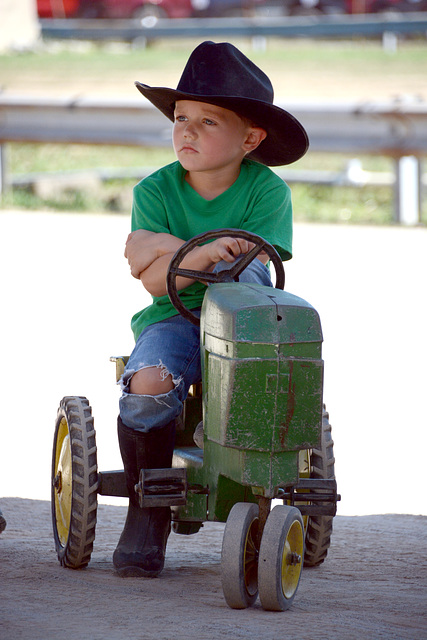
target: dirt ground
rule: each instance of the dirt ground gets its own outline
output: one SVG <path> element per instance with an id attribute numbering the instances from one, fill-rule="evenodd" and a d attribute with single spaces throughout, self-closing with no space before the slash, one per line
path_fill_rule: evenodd
<path id="1" fill-rule="evenodd" d="M 264 612 L 258 600 L 253 608 L 239 611 L 228 608 L 223 597 L 220 579 L 220 555 L 223 524 L 208 522 L 199 533 L 189 537 L 171 534 L 164 571 L 158 579 L 120 578 L 114 574 L 111 558 L 125 518 L 126 507 L 100 505 L 92 560 L 87 569 L 76 571 L 61 568 L 57 560 L 50 527 L 50 502 L 15 498 L 2 498 L 0 506 L 7 519 L 7 528 L 0 536 L 0 638 L 14 640 L 52 640 L 61 636 L 81 640 L 109 640 L 133 638 L 137 640 L 211 640 L 221 638 L 256 638 L 260 640 L 335 640 L 350 639 L 423 640 L 427 637 L 426 595 L 427 589 L 426 536 L 427 517 L 406 515 L 337 516 L 334 521 L 334 532 L 329 556 L 323 565 L 314 569 L 304 569 L 293 607 L 285 613 Z"/>

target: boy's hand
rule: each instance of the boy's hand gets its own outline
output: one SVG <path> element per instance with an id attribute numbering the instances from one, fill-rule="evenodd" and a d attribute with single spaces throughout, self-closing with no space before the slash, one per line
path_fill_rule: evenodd
<path id="1" fill-rule="evenodd" d="M 226 238 L 219 238 L 204 246 L 205 251 L 206 250 L 211 262 L 215 264 L 223 260 L 230 263 L 235 261 L 235 260 L 239 255 L 248 253 L 255 245 L 251 242 L 240 238 L 224 237 Z"/>
<path id="2" fill-rule="evenodd" d="M 141 273 L 147 269 L 152 263 L 160 257 L 166 254 L 173 253 L 183 244 L 183 241 L 167 233 L 157 233 L 149 231 L 143 229 L 139 229 L 129 234 L 126 242 L 124 255 L 127 259 L 131 269 L 132 276 L 139 280 Z"/>
<path id="3" fill-rule="evenodd" d="M 154 234 L 155 233 L 144 230 L 138 230 L 129 234 L 126 241 L 124 255 L 127 259 L 130 267 L 132 276 L 139 279 L 139 274 L 149 266 L 156 258 L 156 251 L 151 242 L 149 247 L 149 242 Z"/>

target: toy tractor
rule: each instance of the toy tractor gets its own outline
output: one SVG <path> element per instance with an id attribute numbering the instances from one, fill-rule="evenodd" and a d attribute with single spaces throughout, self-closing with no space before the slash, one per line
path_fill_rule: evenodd
<path id="1" fill-rule="evenodd" d="M 167 278 L 169 296 L 177 310 L 195 324 L 200 319 L 183 306 L 176 290 L 177 274 L 208 283 L 200 316 L 202 372 L 202 382 L 191 389 L 178 424 L 172 469 L 140 469 L 140 482 L 135 486 L 141 507 L 171 506 L 173 532 L 180 534 L 195 534 L 206 521 L 225 522 L 221 559 L 221 580 L 226 603 L 233 608 L 244 608 L 253 605 L 259 595 L 263 609 L 282 611 L 289 608 L 296 594 L 303 566 L 316 566 L 324 561 L 329 545 L 338 496 L 334 472 L 333 442 L 328 417 L 323 404 L 323 362 L 321 358 L 322 331 L 318 314 L 306 301 L 282 290 L 284 285 L 283 265 L 275 249 L 258 235 L 230 229 L 202 234 L 185 243 L 172 258 Z M 82 397 L 64 397 L 59 406 L 54 439 L 52 469 L 52 513 L 54 537 L 59 561 L 63 566 L 76 569 L 89 564 L 95 536 L 97 495 L 128 496 L 123 471 L 99 472 L 93 419 L 88 400 Z M 243 237 L 256 244 L 249 253 L 218 274 L 183 270 L 179 266 L 184 256 L 196 246 L 221 236 Z M 262 250 L 268 254 L 276 270 L 276 288 L 237 282 L 239 274 Z M 194 444 L 193 433 L 201 419 L 203 423 L 203 450 Z M 115 357 L 117 380 L 121 376 L 127 359 Z"/>

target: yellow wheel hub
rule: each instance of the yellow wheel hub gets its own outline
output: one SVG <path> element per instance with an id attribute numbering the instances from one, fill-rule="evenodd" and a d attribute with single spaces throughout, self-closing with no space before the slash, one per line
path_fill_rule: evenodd
<path id="1" fill-rule="evenodd" d="M 71 515 L 72 493 L 72 462 L 70 438 L 66 419 L 62 418 L 59 426 L 56 444 L 55 465 L 54 477 L 55 515 L 57 531 L 61 545 L 65 547 L 69 535 Z"/>
<path id="2" fill-rule="evenodd" d="M 304 543 L 303 530 L 299 521 L 294 521 L 289 529 L 284 546 L 282 560 L 282 589 L 283 593 L 286 598 L 291 598 L 297 589 L 300 575 L 302 568 Z"/>

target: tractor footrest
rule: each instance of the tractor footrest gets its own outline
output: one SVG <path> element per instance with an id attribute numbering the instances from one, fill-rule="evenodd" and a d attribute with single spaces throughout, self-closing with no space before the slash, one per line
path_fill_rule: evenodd
<path id="1" fill-rule="evenodd" d="M 141 469 L 139 483 L 135 486 L 135 490 L 138 496 L 140 507 L 160 507 L 185 505 L 187 501 L 187 478 L 185 469 Z"/>
<path id="2" fill-rule="evenodd" d="M 280 496 L 280 498 L 287 501 L 290 505 L 295 506 L 299 509 L 302 515 L 312 516 L 325 515 L 336 516 L 337 504 L 341 497 L 337 492 L 337 484 L 335 479 L 318 479 L 310 478 L 308 479 L 300 479 L 297 484 L 285 490 Z"/>
<path id="3" fill-rule="evenodd" d="M 125 475 L 123 470 L 119 470 L 115 471 L 98 472 L 98 493 L 101 495 L 120 497 L 129 497 L 128 490 L 126 484 Z"/>

